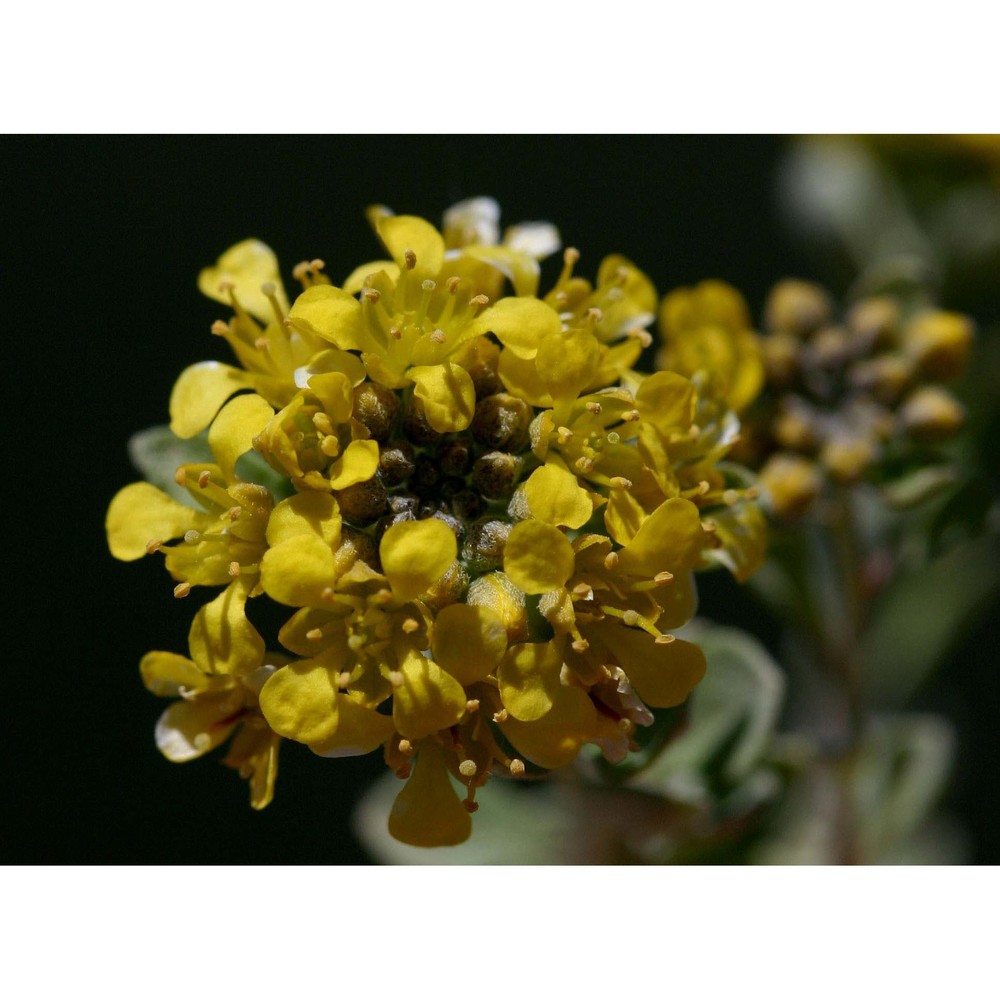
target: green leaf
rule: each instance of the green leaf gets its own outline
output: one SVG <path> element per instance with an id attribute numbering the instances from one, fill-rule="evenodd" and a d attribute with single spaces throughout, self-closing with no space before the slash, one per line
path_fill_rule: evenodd
<path id="1" fill-rule="evenodd" d="M 743 631 L 698 621 L 688 628 L 683 635 L 703 647 L 708 663 L 708 673 L 689 699 L 688 727 L 666 747 L 650 766 L 628 782 L 631 788 L 692 803 L 729 791 L 746 780 L 757 767 L 770 747 L 786 687 L 782 670 L 758 641 Z"/>
<path id="2" fill-rule="evenodd" d="M 896 579 L 883 595 L 875 610 L 872 622 L 861 638 L 861 673 L 868 695 L 880 704 L 902 705 L 944 658 L 1000 585 L 1000 547 L 996 539 L 979 539 L 959 545 L 929 565 Z"/>
<path id="3" fill-rule="evenodd" d="M 214 459 L 207 442 L 207 431 L 189 439 L 182 439 L 173 434 L 168 425 L 161 425 L 148 428 L 133 435 L 128 442 L 128 452 L 130 459 L 143 478 L 159 488 L 176 500 L 189 506 L 195 506 L 190 493 L 175 482 L 176 467 L 185 464 L 213 463 Z"/>

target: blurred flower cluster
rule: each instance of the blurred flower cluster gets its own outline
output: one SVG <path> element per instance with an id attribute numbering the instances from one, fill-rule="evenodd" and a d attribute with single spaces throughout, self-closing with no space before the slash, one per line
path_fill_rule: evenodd
<path id="1" fill-rule="evenodd" d="M 387 257 L 362 264 L 335 286 L 320 259 L 301 263 L 291 273 L 302 289 L 288 297 L 273 253 L 256 239 L 237 244 L 199 276 L 200 290 L 233 310 L 211 328 L 229 346 L 236 362 L 204 361 L 181 372 L 170 401 L 170 456 L 182 455 L 170 481 L 132 483 L 113 497 L 105 525 L 112 554 L 125 561 L 160 553 L 180 599 L 208 587 L 216 592 L 193 616 L 187 656 L 154 650 L 141 661 L 142 680 L 153 693 L 175 699 L 156 724 L 157 745 L 171 761 L 191 760 L 230 740 L 225 762 L 249 779 L 253 807 L 266 807 L 273 795 L 281 740 L 296 740 L 325 758 L 380 751 L 402 784 L 389 811 L 388 829 L 398 841 L 421 846 L 456 844 L 468 838 L 478 790 L 492 774 L 520 780 L 569 764 L 589 745 L 610 767 L 641 751 L 657 710 L 681 705 L 705 674 L 705 654 L 696 642 L 675 636 L 696 611 L 694 571 L 720 564 L 745 581 L 764 561 L 765 527 L 751 474 L 726 458 L 739 439 L 739 416 L 760 389 L 764 365 L 739 297 L 727 289 L 670 295 L 661 305 L 650 279 L 624 256 L 605 257 L 592 280 L 575 273 L 581 254 L 569 248 L 553 286 L 541 293 L 539 259 L 559 250 L 555 228 L 538 222 L 499 230 L 497 204 L 478 198 L 449 209 L 441 228 L 376 206 L 368 215 Z M 658 311 L 668 333 L 666 367 L 649 376 L 635 370 Z M 269 601 L 288 609 L 284 627 L 267 640 L 254 623 L 256 607 Z M 708 335 L 698 317 L 718 307 L 725 315 Z"/>

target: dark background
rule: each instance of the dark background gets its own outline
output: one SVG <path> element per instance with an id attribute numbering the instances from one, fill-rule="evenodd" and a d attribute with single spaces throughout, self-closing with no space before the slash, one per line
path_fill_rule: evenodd
<path id="1" fill-rule="evenodd" d="M 170 388 L 183 366 L 205 358 L 230 359 L 207 328 L 227 310 L 201 297 L 194 284 L 198 271 L 236 241 L 255 235 L 276 249 L 287 287 L 296 261 L 320 256 L 335 280 L 380 252 L 362 211 L 374 201 L 439 222 L 442 210 L 460 198 L 489 193 L 501 202 L 504 223 L 548 219 L 584 254 L 578 271 L 591 276 L 605 253 L 623 252 L 648 272 L 660 291 L 713 276 L 729 280 L 745 293 L 757 317 L 769 285 L 786 274 L 836 282 L 837 264 L 794 244 L 776 211 L 777 170 L 785 142 L 770 138 L 331 137 L 294 139 L 216 138 L 7 138 L 3 148 L 3 274 L 7 458 L 5 476 L 7 618 L 4 669 L 3 861 L 13 863 L 355 863 L 367 860 L 349 829 L 352 805 L 384 767 L 378 755 L 329 762 L 286 740 L 275 802 L 260 815 L 249 808 L 245 783 L 218 763 L 218 754 L 180 767 L 162 760 L 152 741 L 153 724 L 166 703 L 144 691 L 136 668 L 141 655 L 153 647 L 183 652 L 194 604 L 174 600 L 161 559 L 119 564 L 107 553 L 102 520 L 113 492 L 137 477 L 125 453 L 132 432 L 166 420 Z M 998 860 L 997 808 L 995 621 L 986 620 L 965 638 L 942 677 L 922 693 L 922 706 L 946 712 L 960 728 L 959 766 L 948 804 L 971 831 L 974 861 Z M 736 587 L 718 573 L 703 583 L 703 612 L 774 636 Z"/>

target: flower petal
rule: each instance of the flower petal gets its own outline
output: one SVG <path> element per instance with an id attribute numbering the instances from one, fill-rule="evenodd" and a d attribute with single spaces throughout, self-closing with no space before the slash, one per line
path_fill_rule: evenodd
<path id="1" fill-rule="evenodd" d="M 163 697 L 179 697 L 183 688 L 192 691 L 204 690 L 208 682 L 208 678 L 195 665 L 190 659 L 171 652 L 159 651 L 151 651 L 144 656 L 140 663 L 140 672 L 144 685 L 151 693 Z"/>
<path id="2" fill-rule="evenodd" d="M 304 660 L 292 663 L 276 671 L 265 683 L 260 693 L 260 707 L 269 725 L 278 734 L 305 744 L 322 743 L 334 735 L 338 722 L 338 689 L 336 685 L 337 672 L 314 660 Z"/>
<path id="3" fill-rule="evenodd" d="M 589 520 L 593 512 L 593 504 L 587 491 L 580 486 L 576 476 L 565 469 L 553 464 L 548 464 L 535 470 L 525 483 L 524 489 L 529 508 L 534 518 L 552 525 L 563 525 L 577 530 Z"/>
<path id="4" fill-rule="evenodd" d="M 471 834 L 471 817 L 463 805 L 450 779 L 442 750 L 435 741 L 429 740 L 420 749 L 411 775 L 395 800 L 388 821 L 389 832 L 396 839 L 404 843 L 420 847 L 450 846 L 464 842 Z"/>
<path id="5" fill-rule="evenodd" d="M 542 339 L 546 336 L 561 333 L 562 324 L 558 314 L 552 307 L 532 296 L 503 298 L 485 310 L 473 321 L 471 336 L 492 333 L 512 352 L 523 359 L 535 358 Z"/>
<path id="6" fill-rule="evenodd" d="M 377 441 L 366 439 L 351 441 L 343 453 L 331 466 L 330 486 L 337 491 L 371 479 L 377 471 L 379 462 L 379 447 Z"/>
<path id="7" fill-rule="evenodd" d="M 384 574 L 389 580 L 394 595 L 398 601 L 410 600 L 425 592 L 442 577 L 457 557 L 457 544 L 454 533 L 441 520 L 430 518 L 420 521 L 401 522 L 391 526 L 384 534 L 379 549 Z"/>
<path id="8" fill-rule="evenodd" d="M 225 401 L 236 392 L 253 386 L 253 377 L 245 371 L 216 361 L 202 361 L 184 369 L 173 387 L 169 403 L 170 427 L 174 434 L 183 439 L 194 437 L 209 425 Z"/>
<path id="9" fill-rule="evenodd" d="M 198 669 L 207 674 L 246 676 L 258 669 L 263 661 L 265 647 L 264 640 L 245 616 L 245 603 L 252 584 L 239 577 L 210 603 L 203 606 L 196 614 L 189 633 L 189 645 L 192 658 Z"/>
<path id="10" fill-rule="evenodd" d="M 416 650 L 409 650 L 399 669 L 404 681 L 393 693 L 393 719 L 396 729 L 404 736 L 412 740 L 417 740 L 456 724 L 466 711 L 467 699 L 462 685 L 436 664 Z"/>
<path id="11" fill-rule="evenodd" d="M 673 372 L 660 371 L 643 380 L 636 394 L 636 407 L 643 419 L 654 426 L 663 434 L 668 436 L 677 431 L 686 432 L 692 423 L 695 404 L 695 388 L 689 380 Z"/>
<path id="12" fill-rule="evenodd" d="M 434 660 L 463 685 L 469 685 L 483 679 L 491 673 L 503 655 L 507 645 L 506 629 L 499 617 L 487 608 L 458 603 L 443 608 L 435 618 L 432 636 L 432 652 Z"/>
<path id="13" fill-rule="evenodd" d="M 204 697 L 188 701 L 176 701 L 166 709 L 157 722 L 155 729 L 156 745 L 163 755 L 173 762 L 185 762 L 200 757 L 225 741 L 238 723 L 238 719 L 229 720 L 231 713 L 231 700 L 226 694 L 215 697 Z"/>
<path id="14" fill-rule="evenodd" d="M 324 593 L 335 585 L 337 577 L 337 565 L 332 549 L 321 537 L 311 534 L 304 534 L 288 539 L 266 551 L 261 562 L 260 585 L 273 600 L 294 607 L 320 607 L 324 605 Z"/>
<path id="15" fill-rule="evenodd" d="M 303 535 L 317 535 L 331 548 L 339 545 L 341 534 L 341 518 L 336 500 L 327 493 L 309 491 L 291 497 L 279 503 L 271 513 L 267 526 L 267 541 L 272 546 L 276 546 L 287 540 Z"/>
<path id="16" fill-rule="evenodd" d="M 443 433 L 463 430 L 470 425 L 475 412 L 476 400 L 474 384 L 469 374 L 459 365 L 447 361 L 441 364 L 410 367 L 405 374 L 415 382 L 414 394 L 423 401 L 427 421 L 434 430 Z"/>
<path id="17" fill-rule="evenodd" d="M 573 572 L 574 566 L 574 556 L 571 544 L 566 537 L 558 528 L 537 520 L 526 520 L 515 525 L 508 536 L 504 551 L 504 571 L 510 580 L 527 594 L 540 594 L 563 586 Z"/>
<path id="18" fill-rule="evenodd" d="M 374 345 L 364 324 L 361 305 L 357 299 L 332 285 L 318 284 L 307 288 L 294 302 L 288 316 L 293 325 L 332 343 L 341 350 L 372 350 Z"/>
<path id="19" fill-rule="evenodd" d="M 503 658 L 497 670 L 497 678 L 503 705 L 513 717 L 527 723 L 542 718 L 551 710 L 560 693 L 562 657 L 551 642 L 540 643 L 524 643 L 511 647 Z"/>
<path id="20" fill-rule="evenodd" d="M 260 289 L 263 284 L 270 282 L 275 285 L 277 298 L 283 309 L 287 309 L 287 302 L 282 284 L 277 258 L 271 248 L 257 239 L 247 239 L 227 249 L 219 258 L 215 266 L 203 268 L 198 277 L 198 288 L 206 296 L 218 302 L 230 304 L 229 292 L 220 289 L 220 283 L 227 282 L 233 284 L 236 297 L 242 307 L 254 317 L 268 323 L 273 317 L 273 311 L 269 300 Z"/>
<path id="21" fill-rule="evenodd" d="M 621 571 L 633 575 L 653 577 L 660 572 L 691 568 L 697 560 L 706 540 L 697 508 L 691 501 L 680 498 L 672 498 L 664 502 L 644 520 L 633 538 L 618 554 Z"/>
<path id="22" fill-rule="evenodd" d="M 135 560 L 147 554 L 146 546 L 151 540 L 164 541 L 179 537 L 192 527 L 199 515 L 194 509 L 174 500 L 158 488 L 145 481 L 127 485 L 114 496 L 107 512 L 105 525 L 110 551 L 115 558 L 125 561 Z"/>
<path id="23" fill-rule="evenodd" d="M 514 747 L 528 759 L 541 767 L 558 768 L 570 763 L 576 756 L 582 743 L 591 738 L 597 727 L 597 715 L 593 703 L 584 691 L 577 687 L 561 686 L 549 712 L 539 720 L 528 722 L 521 721 L 510 715 L 500 726 L 502 732 Z"/>
<path id="24" fill-rule="evenodd" d="M 376 224 L 378 234 L 389 253 L 400 268 L 406 267 L 405 255 L 408 250 L 415 254 L 416 263 L 411 272 L 416 279 L 435 278 L 443 264 L 445 248 L 444 239 L 434 226 L 423 219 L 415 216 L 399 216 L 394 215 L 380 217 Z"/>
<path id="25" fill-rule="evenodd" d="M 214 457 L 227 483 L 235 479 L 235 466 L 238 459 L 253 448 L 253 439 L 263 430 L 274 415 L 274 410 L 262 397 L 254 393 L 238 395 L 229 401 L 216 416 L 209 430 L 208 441 Z"/>
<path id="26" fill-rule="evenodd" d="M 335 732 L 327 739 L 310 743 L 310 749 L 320 757 L 339 757 L 363 755 L 376 749 L 393 735 L 395 728 L 392 718 L 352 701 L 349 697 L 341 694 L 337 697 L 338 709 L 338 719 Z"/>

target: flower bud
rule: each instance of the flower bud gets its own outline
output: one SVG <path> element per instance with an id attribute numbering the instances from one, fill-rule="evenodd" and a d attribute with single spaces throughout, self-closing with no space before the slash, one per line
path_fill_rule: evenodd
<path id="1" fill-rule="evenodd" d="M 369 480 L 349 486 L 333 493 L 338 503 L 342 517 L 347 521 L 361 525 L 369 524 L 377 519 L 385 512 L 387 499 L 385 489 L 376 477 Z"/>
<path id="2" fill-rule="evenodd" d="M 472 423 L 472 431 L 475 438 L 486 447 L 497 450 L 512 451 L 522 450 L 528 442 L 528 431 L 533 415 L 532 407 L 521 399 L 505 393 L 498 393 L 482 399 L 477 405 Z"/>
<path id="3" fill-rule="evenodd" d="M 411 445 L 405 441 L 397 441 L 380 450 L 379 461 L 379 474 L 384 484 L 390 487 L 400 484 L 410 477 L 415 469 L 415 453 Z"/>
<path id="4" fill-rule="evenodd" d="M 925 386 L 917 389 L 907 397 L 898 412 L 900 423 L 910 436 L 921 441 L 937 441 L 945 439 L 954 434 L 963 423 L 965 414 L 963 408 L 948 391 L 938 386 Z"/>
<path id="5" fill-rule="evenodd" d="M 856 354 L 867 354 L 889 345 L 893 342 L 900 318 L 900 309 L 898 303 L 889 296 L 874 296 L 857 302 L 847 314 L 847 323 L 854 342 Z"/>
<path id="6" fill-rule="evenodd" d="M 396 421 L 401 404 L 396 393 L 381 384 L 368 381 L 354 388 L 353 417 L 367 428 L 373 439 L 381 443 L 387 440 Z"/>
<path id="7" fill-rule="evenodd" d="M 852 482 L 861 477 L 877 458 L 878 448 L 875 440 L 859 435 L 842 434 L 832 437 L 823 447 L 820 457 L 822 463 L 834 477 L 844 482 Z"/>
<path id="8" fill-rule="evenodd" d="M 472 476 L 472 484 L 486 499 L 507 499 L 512 494 L 523 464 L 523 459 L 518 456 L 498 451 L 491 451 L 477 459 L 473 467 Z"/>
<path id="9" fill-rule="evenodd" d="M 470 526 L 462 551 L 462 559 L 473 574 L 478 575 L 497 569 L 502 566 L 504 547 L 512 526 L 508 522 L 490 517 L 485 517 Z"/>
<path id="10" fill-rule="evenodd" d="M 934 379 L 951 379 L 960 374 L 964 368 L 967 360 L 973 335 L 973 325 L 967 317 L 957 314 L 940 311 L 929 311 L 917 316 L 905 329 L 903 339 L 905 351 L 924 375 Z"/>
<path id="11" fill-rule="evenodd" d="M 822 476 L 815 463 L 799 456 L 785 453 L 779 453 L 771 457 L 759 473 L 759 482 L 766 492 L 771 510 L 780 517 L 795 517 L 801 515 L 812 503 L 822 488 Z"/>
<path id="12" fill-rule="evenodd" d="M 777 283 L 772 290 L 765 306 L 765 324 L 770 331 L 791 333 L 801 338 L 807 337 L 829 320 L 832 314 L 832 302 L 826 291 L 816 284 L 795 279 L 786 279 Z"/>

